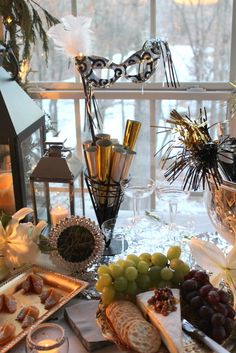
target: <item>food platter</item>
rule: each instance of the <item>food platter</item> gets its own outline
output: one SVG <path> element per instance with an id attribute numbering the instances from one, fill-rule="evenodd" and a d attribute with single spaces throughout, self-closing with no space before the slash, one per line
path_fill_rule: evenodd
<path id="1" fill-rule="evenodd" d="M 104 337 L 108 340 L 115 343 L 123 352 L 135 353 L 131 351 L 126 347 L 127 346 L 122 345 L 116 334 L 108 321 L 105 312 L 105 308 L 104 306 L 101 302 L 98 307 L 97 314 L 97 323 L 101 329 Z M 183 332 L 183 337 L 184 349 L 183 353 L 209 353 L 212 351 L 204 345 L 189 336 Z M 160 349 L 159 349 L 158 353 L 167 353 L 169 352 L 167 348 L 162 344 Z"/>
<path id="2" fill-rule="evenodd" d="M 1 311 L 0 320 L 0 326 L 7 322 L 15 325 L 15 335 L 9 342 L 4 345 L 0 346 L 1 353 L 5 353 L 10 349 L 24 337 L 27 335 L 32 326 L 23 329 L 21 324 L 22 323 L 16 320 L 17 316 L 22 308 L 33 305 L 39 309 L 39 316 L 33 326 L 35 326 L 41 323 L 47 319 L 55 312 L 80 292 L 87 287 L 88 283 L 79 279 L 73 278 L 38 266 L 34 265 L 32 267 L 26 268 L 0 285 L 0 295 L 4 294 L 7 295 L 13 295 L 17 303 L 17 310 L 13 313 L 9 313 L 6 311 Z M 25 293 L 21 286 L 21 285 L 31 274 L 35 274 L 39 276 L 43 279 L 43 289 L 45 290 L 53 288 L 60 294 L 60 300 L 56 303 L 50 309 L 46 309 L 44 304 L 41 301 L 39 294 L 33 292 Z"/>

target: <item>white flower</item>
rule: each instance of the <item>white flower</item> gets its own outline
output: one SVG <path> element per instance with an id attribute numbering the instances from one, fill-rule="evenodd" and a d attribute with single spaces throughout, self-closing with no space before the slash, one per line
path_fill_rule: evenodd
<path id="1" fill-rule="evenodd" d="M 61 23 L 54 25 L 47 31 L 47 35 L 52 38 L 54 42 L 58 49 L 64 51 L 66 55 L 73 58 L 80 55 L 91 55 L 92 46 L 91 33 L 92 33 L 90 28 L 91 22 L 91 18 L 86 17 L 82 16 L 74 17 L 73 15 L 69 15 L 61 18 Z"/>
<path id="2" fill-rule="evenodd" d="M 236 308 L 236 243 L 232 248 L 227 255 L 226 255 L 213 243 L 198 239 L 192 238 L 189 242 L 190 250 L 198 265 L 212 273 L 210 280 L 213 286 L 218 286 L 223 279 L 229 286 L 233 294 L 234 298 L 234 305 Z"/>
<path id="3" fill-rule="evenodd" d="M 0 252 L 1 256 L 3 256 L 5 264 L 9 269 L 12 269 L 20 266 L 26 264 L 34 263 L 39 250 L 37 243 L 40 234 L 42 230 L 46 225 L 46 222 L 40 221 L 35 227 L 31 222 L 25 223 L 19 223 L 25 216 L 33 212 L 33 210 L 29 208 L 23 208 L 15 213 L 5 228 L 3 226 L 0 220 Z"/>

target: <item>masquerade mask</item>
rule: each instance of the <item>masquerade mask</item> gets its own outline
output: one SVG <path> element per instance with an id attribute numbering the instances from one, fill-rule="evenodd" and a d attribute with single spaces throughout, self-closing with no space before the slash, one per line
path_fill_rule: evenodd
<path id="1" fill-rule="evenodd" d="M 110 61 L 106 58 L 97 56 L 85 56 L 81 57 L 77 56 L 75 59 L 78 70 L 84 81 L 92 87 L 107 87 L 115 83 L 120 77 L 124 77 L 129 80 L 135 83 L 139 83 L 147 81 L 154 73 L 157 67 L 158 61 L 162 56 L 167 86 L 177 87 L 179 85 L 175 69 L 173 63 L 170 50 L 167 42 L 165 41 L 151 39 L 151 40 L 146 41 L 141 49 L 133 54 L 122 63 L 118 64 Z M 102 74 L 102 70 L 108 70 L 113 73 L 110 78 L 101 78 Z M 101 70 L 101 76 L 97 75 L 98 70 Z M 135 68 L 138 68 L 134 74 Z"/>

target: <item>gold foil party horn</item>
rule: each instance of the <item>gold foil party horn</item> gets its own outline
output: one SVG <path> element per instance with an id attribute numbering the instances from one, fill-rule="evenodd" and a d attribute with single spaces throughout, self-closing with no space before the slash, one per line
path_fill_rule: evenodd
<path id="1" fill-rule="evenodd" d="M 88 147 L 92 146 L 92 141 L 91 140 L 87 140 L 83 142 L 83 150 L 87 149 Z"/>
<path id="2" fill-rule="evenodd" d="M 101 140 L 110 140 L 110 135 L 108 134 L 102 133 L 98 133 L 100 134 L 96 134 L 95 137 L 96 141 Z"/>
<path id="3" fill-rule="evenodd" d="M 137 121 L 131 120 L 127 120 L 125 130 L 123 142 L 123 145 L 128 149 L 133 150 L 139 133 L 141 127 L 141 123 Z"/>
<path id="4" fill-rule="evenodd" d="M 126 157 L 123 170 L 122 172 L 121 179 L 127 179 L 129 175 L 129 171 L 133 160 L 135 155 L 136 155 L 136 152 L 131 150 L 127 150 L 126 153 Z"/>
<path id="5" fill-rule="evenodd" d="M 122 173 L 126 159 L 126 150 L 123 148 L 118 147 L 114 147 L 113 149 L 113 153 L 111 171 L 111 179 L 116 182 L 119 182 L 121 178 Z"/>
<path id="6" fill-rule="evenodd" d="M 99 181 L 103 182 L 107 182 L 109 180 L 110 172 L 111 161 L 112 147 L 112 142 L 109 140 L 99 140 L 96 142 L 97 148 L 97 161 L 98 177 Z"/>
<path id="7" fill-rule="evenodd" d="M 91 146 L 87 148 L 86 148 L 84 152 L 86 164 L 88 172 L 88 175 L 92 178 L 93 178 L 97 177 L 98 173 L 97 166 L 97 147 L 95 146 Z"/>

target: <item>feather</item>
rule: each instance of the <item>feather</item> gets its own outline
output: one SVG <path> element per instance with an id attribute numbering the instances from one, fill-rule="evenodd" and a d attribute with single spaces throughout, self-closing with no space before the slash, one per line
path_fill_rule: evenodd
<path id="1" fill-rule="evenodd" d="M 90 28 L 92 19 L 87 17 L 82 16 L 74 17 L 73 15 L 69 15 L 61 18 L 61 23 L 57 24 L 49 29 L 46 34 L 51 38 L 52 38 L 57 48 L 62 51 L 68 56 L 72 58 L 82 54 L 85 55 L 91 55 L 92 47 L 92 32 Z"/>

